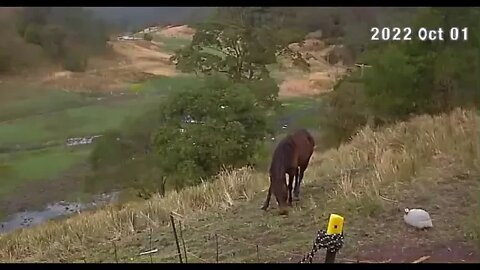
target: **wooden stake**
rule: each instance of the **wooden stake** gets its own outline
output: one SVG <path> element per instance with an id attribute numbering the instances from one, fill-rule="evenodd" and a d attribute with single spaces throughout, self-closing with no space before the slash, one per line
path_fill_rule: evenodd
<path id="1" fill-rule="evenodd" d="M 151 251 L 153 247 L 152 246 L 152 232 L 153 230 L 151 226 L 151 222 L 149 221 L 150 226 L 149 235 L 149 241 L 150 249 Z M 153 258 L 152 253 L 149 254 L 150 258 L 150 262 L 153 263 Z"/>
<path id="2" fill-rule="evenodd" d="M 179 262 L 182 263 L 183 263 L 182 257 L 180 249 L 179 241 L 178 240 L 177 233 L 176 231 L 174 218 L 172 214 L 170 214 L 170 218 L 173 231 L 173 233 L 175 238 L 178 254 L 179 258 Z"/>
<path id="3" fill-rule="evenodd" d="M 431 257 L 429 256 L 424 256 L 420 258 L 412 262 L 412 263 L 417 264 L 415 263 L 420 263 L 429 259 Z"/>
<path id="4" fill-rule="evenodd" d="M 119 263 L 117 251 L 117 248 L 115 242 L 112 242 L 112 243 L 114 250 L 114 254 L 116 263 Z"/>
<path id="5" fill-rule="evenodd" d="M 218 240 L 218 236 L 215 232 L 215 236 L 216 250 L 216 261 L 218 264 L 219 260 L 219 249 Z"/>
<path id="6" fill-rule="evenodd" d="M 185 242 L 183 236 L 182 222 L 180 221 L 179 220 L 180 230 L 180 236 L 181 238 L 184 251 L 184 253 L 185 263 L 188 263 L 187 252 Z"/>

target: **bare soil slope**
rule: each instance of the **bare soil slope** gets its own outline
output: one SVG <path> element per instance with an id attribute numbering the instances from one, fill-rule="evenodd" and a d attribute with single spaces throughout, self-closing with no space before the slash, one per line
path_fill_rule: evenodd
<path id="1" fill-rule="evenodd" d="M 109 91 L 124 90 L 129 83 L 142 81 L 156 75 L 171 76 L 176 76 L 175 66 L 168 61 L 171 55 L 161 52 L 159 47 L 147 41 L 111 41 L 110 44 L 113 51 L 114 57 L 107 59 L 94 59 L 90 65 L 90 69 L 83 73 L 77 73 L 66 71 L 55 72 L 46 76 L 43 80 L 44 83 L 71 90 Z"/>
<path id="2" fill-rule="evenodd" d="M 289 46 L 293 51 L 300 52 L 310 65 L 310 72 L 303 72 L 294 67 L 290 61 L 280 60 L 280 71 L 277 76 L 282 77 L 283 81 L 280 85 L 280 96 L 312 96 L 317 95 L 331 91 L 336 82 L 346 75 L 349 68 L 349 63 L 343 63 L 343 61 L 339 61 L 332 64 L 328 62 L 330 54 L 339 46 L 331 45 L 326 45 L 323 41 L 316 39 L 307 39 L 303 42 L 290 44 Z"/>
<path id="3" fill-rule="evenodd" d="M 174 65 L 169 60 L 172 54 L 162 51 L 161 43 L 157 42 L 150 42 L 143 40 L 116 40 L 108 42 L 111 49 L 110 55 L 99 58 L 91 59 L 89 63 L 89 68 L 86 72 L 80 73 L 65 71 L 57 71 L 49 73 L 41 79 L 43 83 L 70 90 L 91 91 L 109 91 L 124 90 L 129 83 L 142 81 L 156 75 L 169 76 L 174 76 L 178 75 Z M 165 38 L 174 38 L 191 39 L 195 31 L 185 25 L 161 28 L 156 34 L 160 35 Z"/>

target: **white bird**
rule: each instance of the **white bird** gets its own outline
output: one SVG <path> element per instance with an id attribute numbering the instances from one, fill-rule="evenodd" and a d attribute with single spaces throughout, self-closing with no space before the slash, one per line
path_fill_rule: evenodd
<path id="1" fill-rule="evenodd" d="M 404 220 L 407 224 L 417 228 L 420 229 L 429 228 L 433 227 L 432 221 L 428 212 L 422 209 L 411 209 L 405 208 Z"/>

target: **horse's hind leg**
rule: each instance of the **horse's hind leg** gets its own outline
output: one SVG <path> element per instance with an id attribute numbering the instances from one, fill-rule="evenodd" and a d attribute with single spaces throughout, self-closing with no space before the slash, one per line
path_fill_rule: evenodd
<path id="1" fill-rule="evenodd" d="M 294 191 L 293 199 L 296 201 L 300 200 L 299 199 L 299 193 L 300 179 L 300 168 L 297 168 L 295 176 L 295 180 Z"/>
<path id="2" fill-rule="evenodd" d="M 293 174 L 288 174 L 288 192 L 288 206 L 292 206 L 292 194 L 293 184 L 295 177 L 296 174 L 292 175 Z"/>
<path id="3" fill-rule="evenodd" d="M 307 168 L 302 166 L 300 167 L 299 167 L 297 176 L 295 186 L 294 194 L 295 200 L 299 200 L 300 186 L 304 176 L 304 173 L 306 169 Z"/>
<path id="4" fill-rule="evenodd" d="M 271 186 L 270 184 L 270 188 L 269 186 L 267 197 L 262 207 L 260 208 L 263 210 L 267 210 L 267 209 L 269 206 L 272 190 Z"/>

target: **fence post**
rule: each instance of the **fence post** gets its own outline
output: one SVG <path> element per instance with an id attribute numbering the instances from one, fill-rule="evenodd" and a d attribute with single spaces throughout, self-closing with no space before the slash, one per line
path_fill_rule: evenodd
<path id="1" fill-rule="evenodd" d="M 179 242 L 175 226 L 175 223 L 174 219 L 173 214 L 170 214 L 170 218 L 173 231 L 176 243 L 179 259 L 180 263 L 183 263 L 182 258 Z"/>
<path id="2" fill-rule="evenodd" d="M 219 249 L 218 240 L 218 236 L 215 232 L 215 236 L 216 252 L 216 263 L 219 263 Z"/>
<path id="3" fill-rule="evenodd" d="M 188 263 L 188 260 L 186 247 L 183 235 L 182 223 L 183 222 L 179 221 L 180 229 L 180 235 L 183 247 L 184 253 L 185 264 L 186 263 Z"/>
<path id="4" fill-rule="evenodd" d="M 335 214 L 331 214 L 329 220 L 329 222 L 327 228 L 327 235 L 338 234 L 342 234 L 343 230 L 343 227 L 344 219 L 342 216 Z M 335 262 L 336 252 L 331 252 L 328 248 L 326 252 L 325 263 L 333 263 Z"/>

